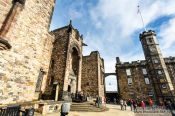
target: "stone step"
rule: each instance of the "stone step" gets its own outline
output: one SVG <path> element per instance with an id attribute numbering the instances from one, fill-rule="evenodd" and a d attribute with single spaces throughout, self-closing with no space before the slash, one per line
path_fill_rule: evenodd
<path id="1" fill-rule="evenodd" d="M 72 103 L 71 107 L 71 111 L 75 111 L 88 112 L 99 112 L 104 111 L 107 109 L 103 107 L 104 108 L 99 108 L 95 107 L 94 103 L 88 102 L 84 102 L 86 103 Z"/>

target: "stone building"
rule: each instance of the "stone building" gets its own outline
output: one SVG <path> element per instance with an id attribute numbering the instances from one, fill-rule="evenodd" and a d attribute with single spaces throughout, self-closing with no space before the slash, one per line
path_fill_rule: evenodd
<path id="1" fill-rule="evenodd" d="M 127 63 L 129 62 L 122 63 L 119 58 L 117 58 L 116 71 L 118 79 L 119 87 L 119 92 L 122 98 L 126 98 L 127 99 L 132 98 L 137 99 L 135 98 L 145 99 L 149 97 L 151 97 L 156 100 L 158 101 L 169 100 L 174 100 L 174 88 L 175 82 L 174 84 L 175 65 L 174 58 L 170 57 L 171 58 L 166 58 L 164 59 L 161 53 L 158 42 L 157 41 L 156 34 L 154 31 L 150 30 L 148 31 L 146 33 L 146 31 L 141 34 L 140 35 L 140 41 L 141 41 L 145 57 L 146 60 L 140 61 L 134 61 L 131 63 Z"/>
<path id="2" fill-rule="evenodd" d="M 83 56 L 82 65 L 82 80 L 81 84 L 82 90 L 83 91 L 85 95 L 90 96 L 96 97 L 97 95 L 101 97 L 105 96 L 104 95 L 104 61 L 100 56 L 99 52 L 98 51 L 94 51 L 88 56 Z"/>
<path id="3" fill-rule="evenodd" d="M 52 43 L 55 37 L 48 32 L 50 24 L 52 14 L 55 2 L 55 0 L 0 0 L 0 43 L 0 104 L 4 104 L 13 103 L 19 102 L 30 101 L 38 99 L 38 94 L 44 89 L 45 81 L 47 77 L 52 47 Z"/>
<path id="4" fill-rule="evenodd" d="M 82 59 L 82 53 L 83 39 L 80 35 L 77 29 L 74 29 L 71 24 L 71 21 L 69 25 L 52 31 L 52 32 L 55 36 L 55 40 L 53 44 L 53 47 L 51 59 L 49 73 L 46 86 L 47 86 L 46 93 L 45 91 L 44 97 L 48 97 L 48 99 L 60 100 L 67 96 L 69 96 L 70 98 L 71 95 L 81 91 L 81 79 Z"/>
<path id="5" fill-rule="evenodd" d="M 37 100 L 42 98 L 57 100 L 63 100 L 67 97 L 81 91 L 81 83 L 82 68 L 82 54 L 83 38 L 79 34 L 78 30 L 72 27 L 71 23 L 67 26 L 57 29 L 49 33 L 50 24 L 55 2 L 55 0 L 1 0 L 0 5 L 0 48 L 0 104 L 5 104 L 32 101 Z M 94 66 L 96 71 L 94 75 L 97 85 L 95 86 L 98 91 L 95 93 L 101 96 L 104 96 L 104 82 L 102 78 L 104 70 L 104 64 L 102 59 L 100 58 L 99 53 L 96 52 L 91 56 L 96 57 L 92 63 L 97 62 Z M 89 74 L 91 73 L 86 73 L 85 78 Z"/>

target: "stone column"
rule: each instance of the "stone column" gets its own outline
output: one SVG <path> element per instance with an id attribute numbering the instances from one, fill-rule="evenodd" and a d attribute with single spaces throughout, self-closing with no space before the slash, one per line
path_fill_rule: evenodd
<path id="1" fill-rule="evenodd" d="M 82 56 L 80 54 L 79 59 L 79 72 L 77 80 L 77 92 L 81 91 L 81 81 L 82 67 Z"/>
<path id="2" fill-rule="evenodd" d="M 58 83 L 56 86 L 56 92 L 55 97 L 55 101 L 58 101 L 59 87 Z"/>

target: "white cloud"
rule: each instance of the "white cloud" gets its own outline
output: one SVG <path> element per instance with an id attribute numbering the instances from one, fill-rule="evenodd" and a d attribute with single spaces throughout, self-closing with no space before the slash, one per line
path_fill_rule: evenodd
<path id="1" fill-rule="evenodd" d="M 172 19 L 167 23 L 161 27 L 159 35 L 162 39 L 161 38 L 161 42 L 160 40 L 162 46 L 160 47 L 164 50 L 170 48 L 171 46 L 175 44 L 175 18 Z"/>
<path id="2" fill-rule="evenodd" d="M 83 14 L 75 9 L 69 9 L 69 15 L 70 19 L 75 20 L 81 18 L 82 18 Z"/>
<path id="3" fill-rule="evenodd" d="M 142 25 L 140 17 L 137 13 L 137 6 L 139 2 L 144 21 L 147 26 L 149 23 L 154 21 L 162 16 L 171 15 L 175 13 L 175 0 L 146 0 L 148 1 L 132 0 L 99 0 L 98 4 L 92 8 L 90 10 L 91 18 L 92 22 L 95 26 L 96 29 L 100 29 L 103 33 L 99 34 L 95 33 L 96 34 L 95 38 L 91 38 L 94 37 L 94 33 L 89 33 L 89 38 L 90 36 L 92 41 L 91 43 L 95 42 L 95 47 L 96 46 L 100 47 L 97 49 L 102 50 L 104 50 L 99 52 L 102 53 L 105 60 L 106 71 L 114 71 L 115 69 L 115 60 L 110 59 L 111 57 L 118 56 L 127 61 L 137 60 L 141 60 L 144 59 L 142 48 L 134 43 L 136 40 L 139 41 L 139 38 L 133 38 L 132 35 L 138 30 L 142 28 Z M 168 48 L 173 45 L 174 39 L 173 37 L 174 33 L 175 22 L 171 21 L 166 27 L 167 28 L 161 31 L 162 35 L 161 36 L 165 38 L 163 41 L 165 43 L 164 47 L 168 47 Z M 171 38 L 171 40 L 167 42 L 167 38 Z M 124 52 L 123 48 L 124 49 L 128 50 Z M 96 42 L 97 41 L 101 40 L 100 41 L 102 42 Z M 112 52 L 115 55 L 111 55 Z M 142 49 L 138 51 L 138 49 Z M 100 43 L 100 45 L 97 44 Z"/>

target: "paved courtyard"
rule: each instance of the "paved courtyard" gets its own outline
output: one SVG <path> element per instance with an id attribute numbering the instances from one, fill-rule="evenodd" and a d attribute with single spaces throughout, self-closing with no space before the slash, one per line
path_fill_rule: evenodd
<path id="1" fill-rule="evenodd" d="M 171 116 L 171 113 L 161 113 L 155 112 L 157 113 L 152 113 L 146 112 L 148 113 L 141 113 L 140 111 L 137 113 L 133 113 L 135 112 L 130 111 L 130 107 L 127 107 L 127 110 L 123 111 L 120 110 L 120 106 L 118 105 L 109 105 L 108 103 L 107 107 L 109 108 L 109 111 L 101 112 L 70 112 L 68 116 Z M 60 116 L 60 114 L 58 111 L 57 113 L 47 114 L 47 116 Z M 42 115 L 36 114 L 36 116 L 40 116 Z M 138 109 L 139 111 L 139 108 Z"/>
<path id="2" fill-rule="evenodd" d="M 120 110 L 120 106 L 118 105 L 107 105 L 107 106 L 109 109 L 109 111 L 101 112 L 69 112 L 71 113 L 67 116 L 135 116 L 134 113 L 129 110 L 129 106 L 126 111 L 122 111 Z M 54 113 L 53 114 L 49 114 L 46 116 L 59 116 L 59 113 Z M 39 116 L 38 114 L 37 116 Z"/>

